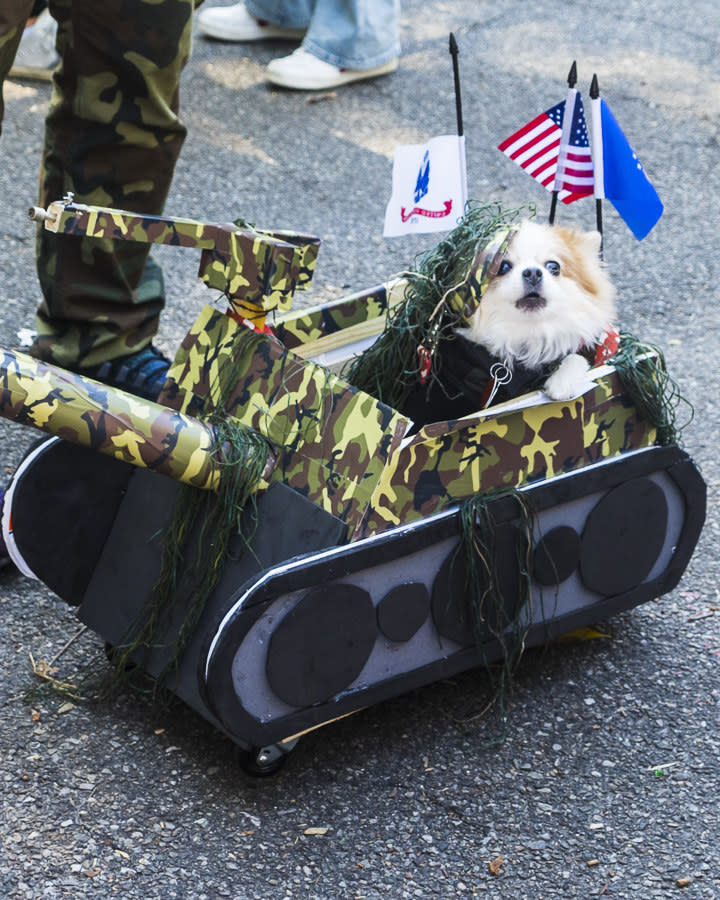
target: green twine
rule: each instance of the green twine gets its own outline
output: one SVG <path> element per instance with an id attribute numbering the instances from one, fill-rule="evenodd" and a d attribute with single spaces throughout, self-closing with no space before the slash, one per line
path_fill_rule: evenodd
<path id="1" fill-rule="evenodd" d="M 403 274 L 407 281 L 404 297 L 388 314 L 384 330 L 373 345 L 349 363 L 343 375 L 351 384 L 392 407 L 401 410 L 416 381 L 419 368 L 417 348 L 426 343 L 432 327 L 433 342 L 454 336 L 454 330 L 462 324 L 462 314 L 446 301 L 438 311 L 437 305 L 465 286 L 478 252 L 488 244 L 496 233 L 505 228 L 522 212 L 523 208 L 503 211 L 498 203 L 474 205 L 471 201 L 457 227 L 430 251 L 421 256 L 415 269 Z M 535 213 L 531 206 L 526 212 Z"/>
<path id="2" fill-rule="evenodd" d="M 505 722 L 505 703 L 514 672 L 524 652 L 525 640 L 531 621 L 530 606 L 532 598 L 531 572 L 534 522 L 534 514 L 527 496 L 513 486 L 470 497 L 462 503 L 459 513 L 461 537 L 454 562 L 463 565 L 465 573 L 465 590 L 466 608 L 479 648 L 492 638 L 500 647 L 500 669 L 490 706 L 496 703 L 500 709 L 501 721 Z M 512 528 L 509 536 L 506 530 L 504 540 L 512 540 L 512 552 L 517 568 L 515 573 L 507 573 L 507 562 L 498 546 L 499 528 Z M 492 510 L 502 500 L 502 506 L 511 503 L 517 507 L 517 524 L 504 525 L 508 520 L 505 515 L 499 524 Z M 503 571 L 507 576 L 501 581 Z"/>
<path id="3" fill-rule="evenodd" d="M 618 350 L 609 362 L 615 367 L 621 382 L 641 416 L 657 429 L 657 443 L 662 446 L 678 443 L 682 431 L 692 420 L 694 411 L 692 405 L 681 393 L 677 384 L 668 373 L 664 356 L 661 350 L 652 344 L 640 341 L 630 333 L 622 333 Z M 678 411 L 681 401 L 690 409 L 689 419 L 683 425 L 678 425 Z"/>
<path id="4" fill-rule="evenodd" d="M 216 492 L 205 491 L 189 486 L 182 486 L 172 518 L 162 533 L 163 549 L 160 574 L 145 608 L 122 643 L 112 651 L 113 682 L 124 681 L 136 654 L 149 651 L 158 646 L 159 635 L 167 628 L 180 601 L 189 601 L 173 641 L 172 654 L 155 681 L 154 692 L 158 694 L 175 672 L 192 638 L 207 603 L 222 573 L 232 539 L 239 535 L 246 550 L 253 535 L 248 531 L 244 511 L 255 502 L 255 493 L 268 461 L 269 445 L 263 436 L 226 415 L 224 410 L 231 391 L 237 382 L 237 373 L 245 368 L 245 352 L 219 374 L 219 396 L 214 410 L 202 417 L 215 428 L 215 441 L 209 451 L 218 466 L 220 475 Z M 251 353 L 256 345 L 255 335 L 248 335 L 246 351 Z"/>

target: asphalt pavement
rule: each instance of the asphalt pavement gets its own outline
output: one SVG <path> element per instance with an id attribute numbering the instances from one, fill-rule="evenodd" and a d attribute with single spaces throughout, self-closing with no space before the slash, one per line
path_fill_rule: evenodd
<path id="1" fill-rule="evenodd" d="M 549 196 L 494 148 L 511 132 L 564 97 L 566 72 L 574 59 L 586 98 L 592 73 L 666 205 L 663 219 L 640 244 L 611 209 L 606 209 L 606 258 L 619 291 L 621 327 L 663 347 L 672 372 L 695 411 L 682 439 L 708 484 L 708 518 L 697 551 L 677 590 L 603 624 L 600 635 L 527 653 L 519 668 L 502 719 L 484 712 L 491 686 L 484 671 L 469 672 L 370 708 L 304 737 L 277 777 L 253 781 L 239 768 L 233 744 L 185 706 L 156 710 L 144 695 L 127 690 L 111 703 L 71 702 L 40 687 L 32 662 L 53 662 L 58 680 L 73 680 L 85 665 L 104 666 L 102 646 L 46 588 L 8 569 L 0 573 L 0 896 L 9 900 L 95 897 L 127 900 L 293 898 L 621 898 L 720 898 L 720 693 L 720 611 L 717 507 L 720 379 L 717 366 L 720 71 L 720 9 L 714 0 L 699 0 L 687 8 L 667 0 L 611 0 L 593 5 L 560 0 L 501 5 L 480 0 L 409 0 L 402 5 L 402 65 L 391 77 L 315 96 L 270 89 L 263 81 L 263 66 L 286 47 L 276 42 L 244 47 L 198 40 L 181 89 L 188 136 L 166 212 L 216 222 L 243 216 L 261 226 L 313 232 L 324 240 L 309 303 L 377 283 L 410 264 L 434 239 L 381 237 L 394 147 L 454 130 L 455 110 L 448 33 L 459 41 L 470 196 L 511 206 L 533 202 L 544 212 Z M 24 214 L 33 200 L 49 86 L 19 81 L 6 86 L 6 120 L 0 146 L 0 341 L 16 347 L 20 329 L 31 329 L 38 291 L 33 262 L 33 231 Z M 198 259 L 189 251 L 160 247 L 170 297 L 158 342 L 172 353 L 208 296 L 195 276 Z M 15 424 L 0 427 L 1 466 L 10 473 L 33 435 Z M 592 228 L 595 220 L 592 200 L 559 211 L 562 221 Z"/>

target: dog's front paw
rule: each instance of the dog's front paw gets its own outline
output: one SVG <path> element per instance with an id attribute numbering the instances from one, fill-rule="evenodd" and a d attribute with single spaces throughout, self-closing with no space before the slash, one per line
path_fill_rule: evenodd
<path id="1" fill-rule="evenodd" d="M 589 363 L 585 358 L 577 354 L 571 354 L 563 360 L 558 368 L 548 379 L 545 384 L 544 390 L 552 400 L 568 400 L 583 393 L 593 382 L 586 376 L 589 369 Z"/>

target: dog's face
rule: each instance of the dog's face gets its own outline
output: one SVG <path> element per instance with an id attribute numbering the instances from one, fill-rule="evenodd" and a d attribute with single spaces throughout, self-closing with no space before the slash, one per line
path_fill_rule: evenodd
<path id="1" fill-rule="evenodd" d="M 535 368 L 578 350 L 582 344 L 592 344 L 611 323 L 615 315 L 614 289 L 599 259 L 601 235 L 597 232 L 582 233 L 571 229 L 526 221 L 520 225 L 497 272 L 484 293 L 465 336 L 483 345 L 495 355 Z"/>

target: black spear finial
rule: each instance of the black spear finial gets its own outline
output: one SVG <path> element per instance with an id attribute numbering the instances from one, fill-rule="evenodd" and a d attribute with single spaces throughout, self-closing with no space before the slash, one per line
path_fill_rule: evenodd
<path id="1" fill-rule="evenodd" d="M 568 87 L 572 88 L 576 86 L 577 80 L 577 68 L 576 61 L 574 60 L 569 71 L 568 77 L 567 79 L 568 83 Z"/>
<path id="2" fill-rule="evenodd" d="M 596 74 L 594 72 L 592 79 L 589 94 L 591 99 L 596 99 L 600 96 L 598 79 Z"/>
<path id="3" fill-rule="evenodd" d="M 456 108 L 457 130 L 458 135 L 462 136 L 464 132 L 463 127 L 462 105 L 460 85 L 458 60 L 459 50 L 454 34 L 451 32 L 449 35 L 449 51 L 452 57 Z"/>

